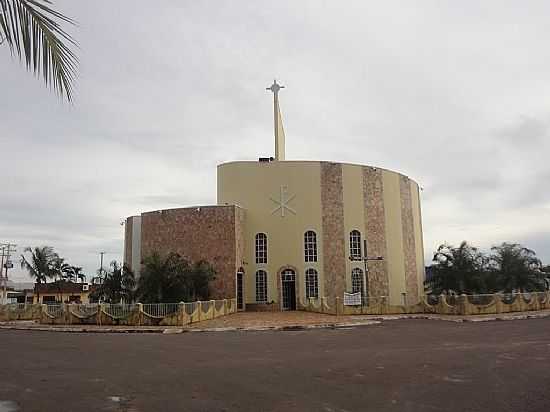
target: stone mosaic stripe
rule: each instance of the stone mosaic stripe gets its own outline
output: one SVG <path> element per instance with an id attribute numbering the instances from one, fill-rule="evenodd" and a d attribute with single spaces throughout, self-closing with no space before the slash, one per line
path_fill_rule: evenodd
<path id="1" fill-rule="evenodd" d="M 405 176 L 400 175 L 400 191 L 401 209 L 403 240 L 404 262 L 407 303 L 416 303 L 418 299 L 418 283 L 416 259 L 416 250 L 414 230 L 411 189 L 410 180 Z"/>
<path id="2" fill-rule="evenodd" d="M 387 264 L 387 257 L 385 213 L 383 191 L 382 170 L 371 167 L 363 167 L 363 192 L 366 228 L 366 236 L 368 252 L 368 256 L 382 256 L 386 260 L 382 261 L 369 261 L 368 286 L 370 296 L 389 296 L 389 281 Z"/>
<path id="3" fill-rule="evenodd" d="M 327 294 L 332 297 L 338 296 L 343 297 L 345 286 L 346 263 L 345 248 L 344 217 L 343 185 L 342 168 L 341 164 L 327 162 L 321 162 L 321 194 L 323 243 L 322 241 L 323 253 L 323 262 L 324 288 Z"/>
<path id="4" fill-rule="evenodd" d="M 133 221 L 134 221 L 133 217 L 128 217 L 125 222 L 125 241 L 124 245 L 125 249 L 124 258 L 124 262 L 131 270 L 135 271 L 137 269 L 132 267 L 132 257 L 133 235 Z"/>

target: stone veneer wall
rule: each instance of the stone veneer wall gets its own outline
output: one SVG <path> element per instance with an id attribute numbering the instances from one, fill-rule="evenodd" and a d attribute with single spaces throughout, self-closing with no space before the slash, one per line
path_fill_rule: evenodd
<path id="1" fill-rule="evenodd" d="M 194 262 L 202 259 L 211 263 L 217 272 L 216 279 L 211 283 L 212 299 L 232 298 L 236 296 L 235 278 L 237 270 L 242 262 L 242 246 L 236 246 L 240 241 L 242 245 L 242 223 L 244 218 L 242 209 L 233 206 L 211 206 L 173 209 L 150 212 L 142 214 L 142 241 L 141 252 L 143 259 L 156 251 L 164 255 L 173 252 L 177 253 Z"/>
<path id="2" fill-rule="evenodd" d="M 235 270 L 233 275 L 226 279 L 226 290 L 232 290 L 233 292 L 232 297 L 236 297 L 236 273 L 240 268 L 243 272 L 243 307 L 246 308 L 246 302 L 244 286 L 246 282 L 245 281 L 247 275 L 244 268 L 245 244 L 245 234 L 244 230 L 245 226 L 245 210 L 240 207 L 234 206 L 235 218 L 235 223 L 234 227 L 235 237 L 235 259 L 234 257 Z"/>
<path id="3" fill-rule="evenodd" d="M 321 193 L 322 215 L 322 236 L 324 287 L 325 295 L 333 302 L 336 296 L 342 297 L 345 289 L 346 260 L 345 253 L 344 214 L 343 189 L 342 165 L 337 163 L 321 162 Z"/>
<path id="4" fill-rule="evenodd" d="M 382 170 L 371 167 L 363 167 L 363 192 L 366 227 L 366 236 L 368 252 L 369 257 L 383 256 L 387 260 L 386 228 L 383 189 Z M 389 279 L 388 275 L 387 261 L 369 261 L 368 284 L 368 295 L 375 297 L 389 295 Z"/>
<path id="5" fill-rule="evenodd" d="M 130 217 L 125 220 L 125 229 L 124 246 L 124 250 L 123 263 L 129 267 L 132 271 L 136 268 L 132 268 L 132 252 L 133 230 L 133 219 L 134 218 Z"/>
<path id="6" fill-rule="evenodd" d="M 416 260 L 416 250 L 412 204 L 411 189 L 410 181 L 408 177 L 399 175 L 400 185 L 401 215 L 403 239 L 404 263 L 406 291 L 408 304 L 417 303 L 419 298 L 418 289 L 417 267 Z"/>

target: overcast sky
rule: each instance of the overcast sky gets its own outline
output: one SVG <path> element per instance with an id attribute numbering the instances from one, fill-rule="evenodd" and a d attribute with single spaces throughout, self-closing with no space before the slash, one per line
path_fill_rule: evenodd
<path id="1" fill-rule="evenodd" d="M 80 23 L 71 31 L 79 42 L 80 66 L 74 105 L 63 103 L 11 57 L 8 48 L 0 45 L 1 102 L 0 107 L 1 176 L 0 211 L 0 240 L 24 246 L 50 245 L 71 262 L 92 273 L 99 267 L 99 251 L 106 251 L 106 261 L 122 258 L 123 218 L 143 211 L 216 202 L 216 164 L 232 160 L 253 160 L 273 153 L 272 95 L 264 89 L 276 78 L 287 87 L 280 93 L 287 141 L 287 159 L 328 160 L 361 163 L 388 168 L 407 174 L 421 185 L 426 258 L 442 241 L 457 244 L 464 239 L 484 249 L 503 241 L 520 242 L 535 250 L 547 264 L 550 260 L 550 101 L 549 2 L 461 1 L 372 2 L 238 1 L 90 1 L 56 0 L 54 6 Z M 23 273 L 15 269 L 10 277 L 24 279 Z"/>

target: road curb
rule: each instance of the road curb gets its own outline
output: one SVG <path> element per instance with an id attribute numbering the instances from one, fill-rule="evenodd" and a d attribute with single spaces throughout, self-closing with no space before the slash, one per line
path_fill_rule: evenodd
<path id="1" fill-rule="evenodd" d="M 380 325 L 387 321 L 413 319 L 432 320 L 459 323 L 505 321 L 546 318 L 550 317 L 550 312 L 539 313 L 504 314 L 497 316 L 485 315 L 466 317 L 447 316 L 424 314 L 382 315 L 365 319 L 359 322 L 341 323 L 328 323 L 309 325 L 258 326 L 246 327 L 188 328 L 173 327 L 169 328 L 149 328 L 145 327 L 135 328 L 91 327 L 82 326 L 78 327 L 48 326 L 29 326 L 13 324 L 0 324 L 0 330 L 38 331 L 43 332 L 82 333 L 94 333 L 137 334 L 142 333 L 155 334 L 171 334 L 217 332 L 248 332 L 277 331 L 285 332 L 321 329 L 349 329 L 360 327 Z"/>
<path id="2" fill-rule="evenodd" d="M 296 325 L 274 326 L 241 327 L 231 327 L 209 328 L 200 328 L 186 329 L 187 332 L 195 333 L 210 332 L 248 332 L 277 331 L 299 331 L 319 329 L 348 329 L 356 327 L 373 326 L 382 324 L 382 322 L 378 320 L 370 320 L 365 322 L 347 323 L 332 323 L 313 325 Z"/>
<path id="3" fill-rule="evenodd" d="M 102 328 L 70 327 L 54 327 L 32 326 L 4 325 L 0 325 L 0 330 L 38 331 L 45 332 L 78 333 L 113 333 L 124 334 L 137 333 L 177 334 L 186 333 L 223 332 L 272 331 L 300 331 L 318 329 L 347 329 L 357 327 L 380 325 L 383 322 L 376 320 L 368 320 L 370 321 L 351 323 L 333 323 L 313 325 L 290 325 L 280 326 L 236 327 L 202 328 L 145 328 L 135 329 L 129 328 L 125 329 L 108 327 Z"/>

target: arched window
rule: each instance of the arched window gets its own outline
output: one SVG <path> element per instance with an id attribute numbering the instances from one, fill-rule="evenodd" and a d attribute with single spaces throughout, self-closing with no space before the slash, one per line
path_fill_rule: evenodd
<path id="1" fill-rule="evenodd" d="M 259 302 L 263 303 L 267 302 L 267 272 L 263 270 L 258 270 L 256 273 L 256 301 Z"/>
<path id="2" fill-rule="evenodd" d="M 258 264 L 267 264 L 267 235 L 264 233 L 258 233 L 255 238 L 255 242 L 256 262 Z"/>
<path id="3" fill-rule="evenodd" d="M 305 271 L 306 293 L 306 298 L 318 298 L 318 272 L 314 269 L 310 268 Z"/>
<path id="4" fill-rule="evenodd" d="M 313 231 L 306 231 L 304 234 L 304 246 L 305 262 L 317 262 L 317 250 L 316 233 Z"/>
<path id="5" fill-rule="evenodd" d="M 363 292 L 363 272 L 364 271 L 359 268 L 356 268 L 352 269 L 351 277 L 352 285 L 352 293 Z"/>
<path id="6" fill-rule="evenodd" d="M 357 230 L 352 230 L 350 233 L 350 256 L 354 258 L 359 258 L 362 256 L 361 251 L 361 235 L 359 231 Z"/>

